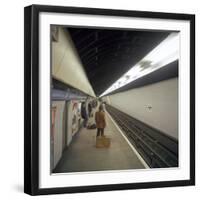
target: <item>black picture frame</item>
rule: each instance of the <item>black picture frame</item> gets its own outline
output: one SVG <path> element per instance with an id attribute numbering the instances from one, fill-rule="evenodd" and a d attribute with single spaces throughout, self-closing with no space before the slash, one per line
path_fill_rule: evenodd
<path id="1" fill-rule="evenodd" d="M 88 8 L 74 7 L 50 6 L 44 5 L 32 5 L 24 8 L 24 14 L 24 87 L 24 192 L 31 195 L 39 195 L 52 194 L 67 193 L 88 192 L 103 191 L 132 189 L 153 188 L 164 187 L 180 186 L 195 185 L 195 15 L 189 14 L 181 14 L 169 13 L 134 11 Z M 58 13 L 70 13 L 85 14 L 107 16 L 119 16 L 130 17 L 151 18 L 158 19 L 183 20 L 189 21 L 190 25 L 190 179 L 188 180 L 167 181 L 157 182 L 116 184 L 100 185 L 73 187 L 39 188 L 39 106 L 40 108 L 39 101 L 39 15 L 41 12 Z"/>

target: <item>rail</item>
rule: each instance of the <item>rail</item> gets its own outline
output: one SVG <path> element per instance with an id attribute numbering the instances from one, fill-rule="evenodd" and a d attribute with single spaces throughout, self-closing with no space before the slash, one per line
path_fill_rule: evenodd
<path id="1" fill-rule="evenodd" d="M 106 109 L 116 122 L 125 134 L 127 138 L 140 154 L 149 166 L 149 167 L 154 168 L 177 167 L 178 167 L 178 141 L 155 129 L 140 121 L 113 107 L 109 105 L 106 105 Z"/>

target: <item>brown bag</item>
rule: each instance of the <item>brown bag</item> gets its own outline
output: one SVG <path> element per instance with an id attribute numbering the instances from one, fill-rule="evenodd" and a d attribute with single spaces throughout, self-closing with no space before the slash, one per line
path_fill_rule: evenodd
<path id="1" fill-rule="evenodd" d="M 108 138 L 104 136 L 98 136 L 96 139 L 96 148 L 109 148 L 111 143 L 111 142 L 110 138 Z"/>
<path id="2" fill-rule="evenodd" d="M 111 143 L 111 142 L 110 138 L 104 137 L 103 138 L 103 144 L 105 148 L 109 148 Z"/>

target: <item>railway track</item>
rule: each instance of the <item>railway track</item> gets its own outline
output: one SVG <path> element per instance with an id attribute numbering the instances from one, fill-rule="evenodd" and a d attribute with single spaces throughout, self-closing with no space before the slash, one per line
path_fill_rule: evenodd
<path id="1" fill-rule="evenodd" d="M 108 112 L 113 118 L 118 125 L 131 143 L 136 149 L 140 154 L 149 166 L 151 168 L 159 168 L 174 167 L 178 167 L 178 141 L 145 124 L 124 113 L 109 105 L 106 105 L 106 109 Z"/>

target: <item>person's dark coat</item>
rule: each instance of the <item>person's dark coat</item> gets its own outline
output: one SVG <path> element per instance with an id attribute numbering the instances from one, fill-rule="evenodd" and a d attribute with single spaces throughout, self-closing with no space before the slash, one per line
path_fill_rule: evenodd
<path id="1" fill-rule="evenodd" d="M 87 117 L 86 106 L 83 104 L 81 107 L 81 116 L 83 119 L 87 119 Z"/>

